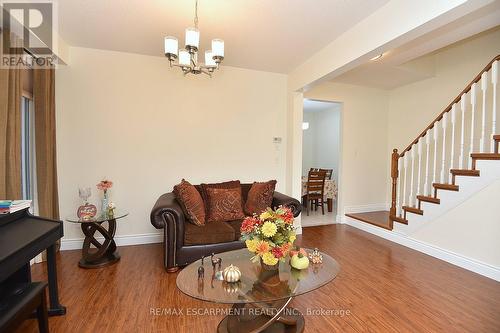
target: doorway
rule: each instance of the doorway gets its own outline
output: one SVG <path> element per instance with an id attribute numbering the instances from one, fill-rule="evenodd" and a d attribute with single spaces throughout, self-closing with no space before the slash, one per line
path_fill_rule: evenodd
<path id="1" fill-rule="evenodd" d="M 309 205 L 309 217 L 306 213 L 306 207 L 304 207 L 302 218 L 302 227 L 330 224 L 335 223 L 337 212 L 337 205 L 341 149 L 341 115 L 342 104 L 337 102 L 304 99 L 303 104 L 302 143 L 302 190 L 303 206 Z M 318 169 L 328 170 L 325 181 L 323 202 L 324 201 L 324 211 L 314 202 L 306 202 L 307 184 L 309 171 Z"/>

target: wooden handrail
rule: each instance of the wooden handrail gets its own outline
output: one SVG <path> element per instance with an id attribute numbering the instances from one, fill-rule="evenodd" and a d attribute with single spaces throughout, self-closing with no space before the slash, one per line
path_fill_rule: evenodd
<path id="1" fill-rule="evenodd" d="M 462 95 L 470 91 L 473 84 L 479 82 L 483 73 L 491 69 L 492 64 L 497 60 L 500 60 L 500 54 L 499 54 L 489 62 L 487 66 L 480 72 L 454 100 L 439 114 L 437 118 L 435 118 L 427 128 L 414 140 L 412 142 L 407 148 L 402 151 L 399 157 L 403 157 L 405 153 L 411 150 L 412 146 L 416 144 L 422 138 L 427 134 L 427 131 L 433 128 L 436 122 L 440 121 L 447 112 L 449 112 L 454 104 L 460 102 Z"/>

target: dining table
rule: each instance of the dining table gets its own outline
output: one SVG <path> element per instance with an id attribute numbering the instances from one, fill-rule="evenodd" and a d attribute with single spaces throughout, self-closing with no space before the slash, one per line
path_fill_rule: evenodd
<path id="1" fill-rule="evenodd" d="M 327 203 L 327 207 L 329 213 L 333 211 L 333 201 L 336 200 L 338 191 L 337 186 L 335 179 L 325 179 L 324 190 L 324 198 Z M 306 176 L 302 176 L 302 196 L 306 195 L 307 193 L 307 185 L 308 177 Z"/>

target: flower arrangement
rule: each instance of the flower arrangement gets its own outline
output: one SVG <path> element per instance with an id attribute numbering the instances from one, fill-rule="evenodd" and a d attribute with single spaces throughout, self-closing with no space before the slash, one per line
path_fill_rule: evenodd
<path id="1" fill-rule="evenodd" d="M 105 180 L 100 181 L 96 186 L 98 190 L 102 190 L 103 192 L 103 197 L 101 206 L 101 210 L 103 214 L 107 214 L 109 213 L 108 208 L 108 198 L 107 191 L 113 186 L 113 182 L 105 179 Z"/>
<path id="2" fill-rule="evenodd" d="M 242 235 L 241 240 L 245 241 L 246 246 L 249 251 L 255 254 L 252 260 L 257 260 L 260 258 L 265 265 L 272 266 L 276 265 L 279 260 L 284 260 L 291 249 L 296 238 L 295 229 L 293 225 L 294 218 L 291 209 L 281 206 L 274 210 L 269 208 L 261 214 L 245 218 L 240 229 Z"/>
<path id="3" fill-rule="evenodd" d="M 113 182 L 109 180 L 102 180 L 96 185 L 97 189 L 101 190 L 106 194 L 108 189 L 109 189 L 113 186 Z"/>

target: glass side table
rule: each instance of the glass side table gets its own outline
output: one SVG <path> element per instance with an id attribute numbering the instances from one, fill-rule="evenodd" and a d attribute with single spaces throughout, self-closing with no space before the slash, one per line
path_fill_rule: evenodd
<path id="1" fill-rule="evenodd" d="M 78 265 L 83 268 L 98 268 L 114 264 L 121 259 L 117 250 L 114 238 L 116 227 L 116 220 L 121 219 L 127 216 L 128 212 L 118 210 L 112 215 L 102 213 L 93 218 L 88 220 L 84 220 L 74 216 L 65 219 L 67 221 L 73 223 L 79 223 L 83 232 L 85 237 L 82 249 L 82 257 Z M 102 244 L 95 236 L 96 231 L 104 237 Z M 107 221 L 107 229 L 102 224 Z"/>

